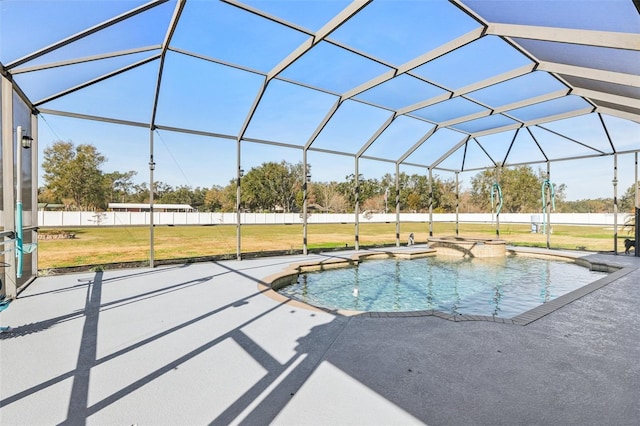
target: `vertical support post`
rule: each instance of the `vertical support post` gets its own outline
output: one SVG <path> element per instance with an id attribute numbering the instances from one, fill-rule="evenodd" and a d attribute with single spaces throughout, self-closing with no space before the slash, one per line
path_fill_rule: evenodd
<path id="1" fill-rule="evenodd" d="M 635 257 L 640 257 L 640 207 L 636 206 L 635 209 L 635 244 L 634 253 Z"/>
<path id="2" fill-rule="evenodd" d="M 613 186 L 613 203 L 614 225 L 614 254 L 617 255 L 618 253 L 617 245 L 618 235 L 618 213 L 617 190 L 617 185 L 618 181 L 617 176 L 617 167 L 618 161 L 617 153 L 614 153 L 614 159 L 613 178 L 612 182 Z"/>
<path id="3" fill-rule="evenodd" d="M 308 248 L 307 241 L 308 233 L 307 224 L 308 194 L 308 185 L 309 177 L 307 159 L 307 149 L 306 146 L 303 150 L 303 210 L 303 254 L 306 255 L 308 254 Z"/>
<path id="4" fill-rule="evenodd" d="M 360 191 L 359 182 L 359 157 L 355 156 L 355 178 L 354 182 L 355 186 L 354 190 L 355 204 L 355 250 L 359 250 L 359 195 Z"/>
<path id="5" fill-rule="evenodd" d="M 237 141 L 237 169 L 236 192 L 236 254 L 237 260 L 242 260 L 241 251 L 241 182 L 243 174 L 243 170 L 241 168 L 241 141 L 239 138 Z"/>
<path id="6" fill-rule="evenodd" d="M 635 157 L 636 163 L 635 162 L 636 169 L 635 174 L 636 196 L 635 212 L 636 216 L 635 226 L 636 230 L 635 234 L 636 246 L 634 251 L 635 257 L 640 257 L 640 250 L 638 250 L 640 247 L 640 186 L 638 183 L 638 155 L 637 151 Z"/>
<path id="7" fill-rule="evenodd" d="M 499 217 L 500 212 L 498 209 L 496 212 L 496 239 L 500 240 L 500 215 Z M 501 174 L 502 165 L 496 169 L 496 182 L 498 183 L 498 187 L 499 187 Z M 499 206 L 500 204 L 500 199 L 501 195 L 499 192 L 498 197 L 499 197 L 498 204 Z"/>
<path id="8" fill-rule="evenodd" d="M 150 219 L 149 223 L 150 227 L 149 232 L 150 244 L 149 261 L 149 265 L 152 269 L 154 266 L 154 204 L 154 191 L 155 193 L 154 176 L 155 165 L 154 158 L 154 129 L 152 125 L 150 128 L 149 151 L 149 202 L 150 210 L 149 208 Z"/>
<path id="9" fill-rule="evenodd" d="M 21 144 L 23 133 L 22 126 L 17 126 L 16 131 L 16 183 L 15 187 L 16 191 L 15 220 L 15 230 L 16 240 L 15 244 L 16 262 L 16 278 L 22 278 L 23 262 L 23 216 L 22 193 L 22 148 Z"/>
<path id="10" fill-rule="evenodd" d="M 0 79 L 2 86 L 1 94 L 2 110 L 1 118 L 2 122 L 2 150 L 3 172 L 2 181 L 4 190 L 2 211 L 4 222 L 4 229 L 10 230 L 15 228 L 15 212 L 14 208 L 15 200 L 13 191 L 5 190 L 9 188 L 13 188 L 14 182 L 14 161 L 13 110 L 13 88 L 11 82 L 0 73 Z M 0 290 L 0 294 L 4 294 L 8 298 L 15 298 L 17 294 L 17 283 L 15 271 L 16 263 L 16 258 L 13 251 L 4 255 L 5 268 L 0 269 L 2 277 L 3 288 Z M 5 241 L 4 250 L 14 248 L 10 237 L 5 237 Z"/>
<path id="11" fill-rule="evenodd" d="M 545 187 L 545 191 L 547 191 L 547 198 L 545 207 L 546 211 L 546 224 L 547 222 L 546 231 L 546 245 L 547 249 L 550 249 L 550 241 L 551 225 L 550 218 L 552 197 L 551 190 L 551 186 L 550 163 L 551 162 L 547 161 L 547 179 L 550 184 Z"/>
<path id="12" fill-rule="evenodd" d="M 399 163 L 396 162 L 395 173 L 395 199 L 396 221 L 395 219 L 396 225 L 396 247 L 400 247 L 400 191 L 399 168 Z"/>
<path id="13" fill-rule="evenodd" d="M 428 170 L 428 178 L 429 200 L 429 237 L 433 237 L 433 187 L 432 170 L 430 167 Z"/>
<path id="14" fill-rule="evenodd" d="M 38 131 L 38 120 L 36 114 L 31 114 L 31 134 L 32 140 L 31 153 L 31 180 L 32 184 L 31 197 L 31 224 L 35 226 L 38 222 L 37 218 L 38 210 L 37 205 L 38 207 L 38 188 L 37 184 L 38 180 L 38 155 L 37 157 L 39 136 Z M 31 270 L 34 276 L 37 276 L 38 270 L 38 249 L 32 251 L 32 265 Z M 37 243 L 37 231 L 33 230 L 31 233 L 31 243 Z"/>
<path id="15" fill-rule="evenodd" d="M 459 173 L 457 170 L 455 173 L 456 196 L 456 207 L 455 218 L 456 216 L 455 223 L 455 234 L 457 238 L 459 235 Z"/>

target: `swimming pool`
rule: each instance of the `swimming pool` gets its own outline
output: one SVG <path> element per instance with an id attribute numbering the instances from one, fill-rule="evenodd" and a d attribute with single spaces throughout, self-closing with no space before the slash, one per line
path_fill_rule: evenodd
<path id="1" fill-rule="evenodd" d="M 567 261 L 509 255 L 504 257 L 481 259 L 457 258 L 445 256 L 435 256 L 409 260 L 393 258 L 378 260 L 367 260 L 354 266 L 319 271 L 301 272 L 296 282 L 278 289 L 278 293 L 311 305 L 325 308 L 369 312 L 404 312 L 428 310 L 435 310 L 450 314 L 478 315 L 511 318 L 592 282 L 604 277 L 607 273 L 594 271 Z"/>

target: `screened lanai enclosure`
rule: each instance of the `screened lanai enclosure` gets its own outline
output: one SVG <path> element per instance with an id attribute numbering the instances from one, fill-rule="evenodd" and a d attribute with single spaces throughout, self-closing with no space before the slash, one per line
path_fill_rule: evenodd
<path id="1" fill-rule="evenodd" d="M 389 199 L 398 191 L 398 175 L 404 171 L 430 176 L 434 173 L 460 174 L 532 164 L 553 176 L 574 176 L 585 184 L 596 176 L 616 201 L 619 181 L 626 187 L 638 181 L 638 154 L 640 150 L 640 18 L 638 1 L 493 1 L 489 0 L 361 1 L 182 0 L 136 1 L 0 1 L 0 19 L 2 227 L 3 245 L 2 292 L 11 295 L 37 273 L 37 193 L 42 149 L 56 139 L 99 144 L 110 161 L 115 159 L 149 183 L 149 206 L 153 212 L 155 181 L 203 174 L 211 182 L 237 182 L 236 253 L 241 257 L 241 210 L 239 205 L 244 171 L 263 161 L 285 159 L 303 164 L 304 208 L 300 245 L 307 250 L 307 181 L 354 175 L 356 249 L 358 244 L 359 176 L 385 172 L 397 178 Z M 154 215 L 149 224 L 150 263 L 153 267 Z M 396 212 L 396 236 L 401 216 L 397 197 L 391 210 Z"/>

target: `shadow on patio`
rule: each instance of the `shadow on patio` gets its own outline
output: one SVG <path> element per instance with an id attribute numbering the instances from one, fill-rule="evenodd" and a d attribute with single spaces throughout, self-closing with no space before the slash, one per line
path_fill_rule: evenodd
<path id="1" fill-rule="evenodd" d="M 483 322 L 454 323 L 433 317 L 399 318 L 344 317 L 303 309 L 265 297 L 256 288 L 262 277 L 278 272 L 295 258 L 197 264 L 148 270 L 118 271 L 38 278 L 3 315 L 3 323 L 20 324 L 1 336 L 2 377 L 0 415 L 3 424 L 328 424 L 401 424 L 425 422 L 429 424 L 600 423 L 632 424 L 640 411 L 637 400 L 637 330 L 638 271 L 528 326 L 523 327 Z"/>

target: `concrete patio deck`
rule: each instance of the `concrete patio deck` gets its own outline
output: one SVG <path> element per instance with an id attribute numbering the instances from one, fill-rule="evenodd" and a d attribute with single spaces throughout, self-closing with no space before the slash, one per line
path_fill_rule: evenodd
<path id="1" fill-rule="evenodd" d="M 409 425 L 637 425 L 640 417 L 640 257 L 593 254 L 588 258 L 631 267 L 630 272 L 609 284 L 525 326 L 482 321 L 451 322 L 434 316 L 406 317 L 341 316 L 266 297 L 257 284 L 295 262 L 341 254 L 279 257 L 52 276 L 38 277 L 0 316 L 0 324 L 13 326 L 10 331 L 0 334 L 0 425 L 72 424 L 127 425 L 277 424 L 282 425 Z"/>

